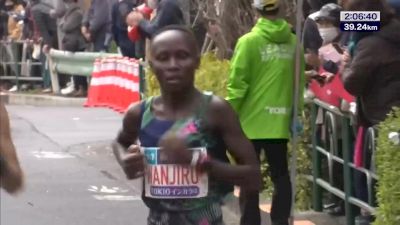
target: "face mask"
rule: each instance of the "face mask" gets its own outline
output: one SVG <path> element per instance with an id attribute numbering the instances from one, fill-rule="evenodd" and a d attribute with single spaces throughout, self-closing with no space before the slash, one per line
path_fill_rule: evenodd
<path id="1" fill-rule="evenodd" d="M 319 28 L 319 32 L 322 39 L 323 39 L 323 43 L 326 44 L 331 43 L 338 35 L 339 34 L 337 29 L 334 27 L 330 27 L 332 28 Z"/>

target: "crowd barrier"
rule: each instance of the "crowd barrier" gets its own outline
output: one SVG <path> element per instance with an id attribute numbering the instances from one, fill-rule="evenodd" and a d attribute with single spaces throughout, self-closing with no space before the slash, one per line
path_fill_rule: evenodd
<path id="1" fill-rule="evenodd" d="M 312 175 L 313 189 L 313 206 L 315 211 L 323 211 L 323 190 L 324 190 L 336 196 L 344 201 L 346 220 L 346 225 L 354 225 L 358 209 L 362 209 L 374 215 L 376 210 L 375 192 L 374 188 L 378 178 L 375 172 L 375 164 L 374 166 L 376 136 L 374 128 L 369 128 L 365 134 L 362 166 L 356 166 L 353 161 L 353 154 L 356 132 L 353 116 L 349 113 L 342 112 L 339 108 L 325 103 L 314 98 L 311 112 L 312 144 L 313 173 Z M 354 173 L 361 173 L 365 175 L 367 183 L 368 201 L 363 201 L 355 196 Z M 318 112 L 322 110 L 324 121 L 322 126 L 315 123 L 317 119 Z M 327 172 L 325 171 L 322 163 L 323 159 L 327 162 Z M 336 181 L 340 180 L 341 184 Z"/>
<path id="2" fill-rule="evenodd" d="M 2 73 L 0 75 L 0 80 L 14 80 L 19 88 L 20 81 L 42 81 L 43 79 L 41 75 L 42 65 L 39 59 L 35 61 L 32 56 L 32 52 L 31 45 L 28 41 L 0 41 L 0 65 Z M 35 67 L 39 69 L 36 70 L 32 69 Z M 36 75 L 34 71 L 37 71 Z"/>

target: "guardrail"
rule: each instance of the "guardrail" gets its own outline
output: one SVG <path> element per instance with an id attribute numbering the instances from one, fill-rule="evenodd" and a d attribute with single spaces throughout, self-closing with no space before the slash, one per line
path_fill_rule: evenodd
<path id="1" fill-rule="evenodd" d="M 372 214 L 375 214 L 375 196 L 373 184 L 378 178 L 372 168 L 374 163 L 375 149 L 375 132 L 373 128 L 368 129 L 366 134 L 363 152 L 363 167 L 357 168 L 352 161 L 354 145 L 355 130 L 352 124 L 353 120 L 351 115 L 343 112 L 336 107 L 327 104 L 314 98 L 311 112 L 312 130 L 312 145 L 310 146 L 312 150 L 313 166 L 312 183 L 313 181 L 313 206 L 315 211 L 322 211 L 323 207 L 322 203 L 324 190 L 344 200 L 345 205 L 346 225 L 355 225 L 356 208 L 360 208 L 365 210 Z M 354 196 L 354 191 L 353 174 L 356 170 L 366 175 L 368 194 L 368 202 L 363 201 Z M 326 158 L 328 166 L 328 178 L 323 178 L 322 167 L 322 157 Z M 324 116 L 324 126 L 319 126 L 315 123 L 319 108 Z M 338 177 L 343 177 L 343 189 L 334 184 L 334 179 Z M 335 171 L 335 165 L 339 164 L 343 169 L 342 175 L 338 173 L 342 171 Z M 325 134 L 325 140 L 321 141 L 321 133 Z"/>
<path id="2" fill-rule="evenodd" d="M 58 75 L 66 75 L 83 76 L 90 77 L 93 71 L 93 64 L 97 58 L 112 57 L 117 57 L 122 55 L 117 54 L 97 52 L 74 52 L 63 51 L 51 49 L 48 55 L 53 92 L 59 94 L 60 90 L 58 79 Z"/>

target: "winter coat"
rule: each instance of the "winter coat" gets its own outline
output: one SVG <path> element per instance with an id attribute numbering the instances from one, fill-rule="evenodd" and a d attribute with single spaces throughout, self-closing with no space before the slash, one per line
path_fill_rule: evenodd
<path id="1" fill-rule="evenodd" d="M 86 47 L 86 43 L 84 38 L 81 32 L 81 25 L 83 14 L 78 4 L 74 3 L 67 9 L 64 16 L 61 21 L 60 26 L 61 31 L 65 33 L 62 42 L 62 49 L 64 50 L 76 52 L 74 51 L 83 51 Z"/>
<path id="2" fill-rule="evenodd" d="M 342 78 L 346 90 L 353 95 L 359 98 L 359 102 L 361 111 L 359 116 L 361 125 L 366 126 L 370 126 L 375 125 L 384 120 L 386 116 L 394 106 L 400 106 L 400 21 L 394 19 L 386 25 L 382 27 L 380 31 L 371 34 L 361 39 L 355 47 L 352 61 L 345 69 L 343 73 Z"/>
<path id="3" fill-rule="evenodd" d="M 15 41 L 20 40 L 21 40 L 22 36 L 23 25 L 23 21 L 19 21 L 16 19 L 17 15 L 16 17 L 17 14 L 21 14 L 24 9 L 25 8 L 21 5 L 16 5 L 13 10 L 12 12 L 14 15 L 10 15 L 8 18 L 8 38 Z"/>

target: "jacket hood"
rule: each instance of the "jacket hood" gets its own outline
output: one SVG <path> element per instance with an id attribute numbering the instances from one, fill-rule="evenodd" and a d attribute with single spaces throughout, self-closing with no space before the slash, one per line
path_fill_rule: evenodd
<path id="1" fill-rule="evenodd" d="M 396 19 L 392 19 L 387 25 L 381 28 L 380 33 L 379 31 L 376 35 L 388 41 L 397 45 L 398 46 L 400 46 L 400 21 Z"/>
<path id="2" fill-rule="evenodd" d="M 252 30 L 252 32 L 256 32 L 258 33 L 265 38 L 275 43 L 285 43 L 289 41 L 291 37 L 291 30 L 289 25 L 284 19 L 270 20 L 263 18 L 259 18 L 256 25 Z"/>

